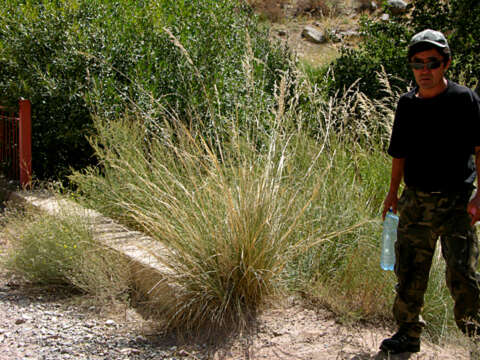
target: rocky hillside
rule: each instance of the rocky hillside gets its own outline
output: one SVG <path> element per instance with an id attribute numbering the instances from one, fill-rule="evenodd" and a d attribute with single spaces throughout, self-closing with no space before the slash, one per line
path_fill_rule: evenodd
<path id="1" fill-rule="evenodd" d="M 294 49 L 299 57 L 313 65 L 319 65 L 330 62 L 336 57 L 341 46 L 355 46 L 360 37 L 358 23 L 362 15 L 380 18 L 384 21 L 390 21 L 390 14 L 400 14 L 407 10 L 408 3 L 403 0 L 387 0 L 387 6 L 382 7 L 379 0 L 340 0 L 336 1 L 318 0 L 247 0 L 259 15 L 271 24 L 272 37 L 288 42 L 290 48 Z"/>

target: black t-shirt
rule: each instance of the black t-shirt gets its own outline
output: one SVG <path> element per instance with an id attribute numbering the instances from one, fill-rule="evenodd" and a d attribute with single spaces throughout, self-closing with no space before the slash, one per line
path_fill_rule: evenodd
<path id="1" fill-rule="evenodd" d="M 433 98 L 424 99 L 414 96 L 419 89 L 414 89 L 402 96 L 399 101 L 396 112 L 388 153 L 395 158 L 405 158 L 404 180 L 407 186 L 414 187 L 427 191 L 458 191 L 467 188 L 468 184 L 472 184 L 475 178 L 475 165 L 473 160 L 474 146 L 480 146 L 480 98 L 471 90 L 448 80 L 448 85 L 445 91 Z"/>

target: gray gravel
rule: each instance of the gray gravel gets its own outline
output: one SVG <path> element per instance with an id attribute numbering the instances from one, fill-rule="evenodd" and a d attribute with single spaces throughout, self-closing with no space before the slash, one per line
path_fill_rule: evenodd
<path id="1" fill-rule="evenodd" d="M 47 289 L 30 288 L 8 278 L 3 272 L 0 276 L 0 360 L 25 359 L 40 359 L 44 360 L 63 359 L 204 359 L 208 357 L 200 344 L 187 347 L 178 347 L 174 340 L 152 335 L 145 335 L 145 322 L 131 309 L 123 309 L 119 306 L 106 317 L 94 307 L 82 304 L 71 294 L 51 291 Z"/>

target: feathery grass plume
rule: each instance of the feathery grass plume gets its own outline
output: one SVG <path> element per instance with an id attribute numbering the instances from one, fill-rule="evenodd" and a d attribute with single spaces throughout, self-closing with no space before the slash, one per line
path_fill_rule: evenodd
<path id="1" fill-rule="evenodd" d="M 104 166 L 102 177 L 94 169 L 73 178 L 84 192 L 102 193 L 104 204 L 119 215 L 165 245 L 167 252 L 156 254 L 161 262 L 171 270 L 165 280 L 177 288 L 176 297 L 161 298 L 152 305 L 168 320 L 167 327 L 196 330 L 206 325 L 212 328 L 236 326 L 241 328 L 267 298 L 283 288 L 282 275 L 290 256 L 290 248 L 297 240 L 297 228 L 308 205 L 315 198 L 318 189 L 311 185 L 312 170 L 300 175 L 292 172 L 295 158 L 289 152 L 294 142 L 300 141 L 302 134 L 286 134 L 282 125 L 284 117 L 282 106 L 272 116 L 271 129 L 264 136 L 265 146 L 258 148 L 257 137 L 244 137 L 233 119 L 231 126 L 238 133 L 231 141 L 214 148 L 202 137 L 193 135 L 181 122 L 166 122 L 177 126 L 151 133 L 140 123 L 127 120 L 111 122 L 96 121 L 100 137 L 93 145 Z M 277 96 L 282 97 L 286 83 L 281 81 Z M 148 135 L 148 149 L 144 142 Z"/>

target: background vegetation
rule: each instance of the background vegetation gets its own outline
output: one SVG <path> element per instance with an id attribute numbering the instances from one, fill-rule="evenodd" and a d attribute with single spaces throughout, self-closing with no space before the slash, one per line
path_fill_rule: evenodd
<path id="1" fill-rule="evenodd" d="M 91 111 L 108 118 L 115 118 L 127 110 L 144 112 L 153 122 L 158 121 L 159 113 L 172 112 L 192 127 L 201 126 L 192 122 L 192 113 L 202 113 L 202 131 L 208 132 L 214 127 L 223 125 L 211 123 L 212 113 L 234 114 L 237 103 L 243 101 L 267 103 L 272 96 L 273 87 L 281 72 L 288 70 L 288 54 L 282 47 L 269 43 L 266 28 L 259 25 L 255 18 L 248 13 L 243 2 L 220 0 L 135 2 L 126 0 L 118 1 L 76 0 L 62 1 L 22 1 L 10 0 L 2 2 L 0 9 L 0 96 L 11 103 L 22 97 L 31 99 L 33 107 L 33 162 L 35 175 L 40 179 L 65 177 L 71 167 L 79 169 L 94 161 L 86 137 L 93 134 Z M 248 84 L 238 73 L 247 47 L 253 55 L 254 61 Z M 258 95 L 244 100 L 249 88 L 263 90 Z M 260 79 L 265 89 L 258 88 L 257 83 Z M 182 43 L 181 47 L 175 45 L 175 41 Z M 151 106 L 159 102 L 162 106 Z"/>
<path id="2" fill-rule="evenodd" d="M 447 33 L 456 58 L 450 75 L 472 85 L 479 71 L 473 34 L 478 32 L 470 15 L 478 13 L 478 4 L 468 0 L 434 1 L 412 0 L 411 17 L 395 17 L 389 23 L 363 19 L 363 38 L 357 49 L 344 49 L 339 58 L 327 67 L 301 72 L 287 50 L 269 41 L 267 31 L 245 4 L 231 1 L 209 1 L 105 2 L 74 0 L 61 2 L 6 2 L 0 22 L 0 88 L 12 100 L 21 94 L 32 99 L 36 108 L 36 153 L 46 158 L 36 171 L 38 176 L 69 176 L 79 201 L 150 235 L 170 251 L 156 254 L 161 262 L 171 270 L 169 281 L 179 289 L 178 297 L 159 300 L 154 311 L 161 314 L 167 329 L 195 330 L 245 324 L 272 296 L 295 291 L 330 308 L 343 320 L 391 320 L 390 311 L 395 280 L 392 273 L 379 271 L 380 210 L 389 181 L 389 160 L 385 153 L 398 97 L 407 86 L 409 77 L 405 64 L 405 49 L 411 34 L 429 25 Z M 424 315 L 429 321 L 427 331 L 434 339 L 447 338 L 456 332 L 448 293 L 443 283 L 443 264 L 437 261 L 432 271 Z M 30 238 L 27 226 L 14 244 L 31 259 L 30 240 L 48 238 L 48 230 Z M 21 267 L 24 261 L 15 261 L 12 269 L 44 275 L 30 279 L 54 283 L 61 275 Z M 34 252 L 48 254 L 49 241 L 38 241 Z M 59 236 L 75 239 L 63 226 L 56 224 Z M 31 221 L 33 229 L 45 229 L 43 222 Z M 51 153 L 59 154 L 58 163 L 52 161 Z M 41 262 L 41 270 L 51 262 Z M 70 173 L 69 164 L 78 169 Z"/>

